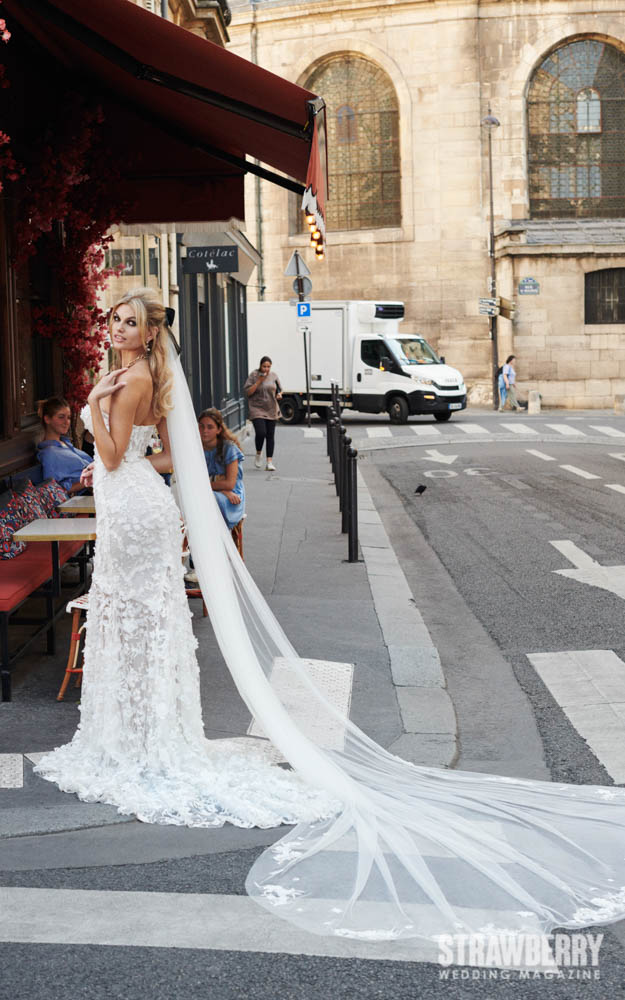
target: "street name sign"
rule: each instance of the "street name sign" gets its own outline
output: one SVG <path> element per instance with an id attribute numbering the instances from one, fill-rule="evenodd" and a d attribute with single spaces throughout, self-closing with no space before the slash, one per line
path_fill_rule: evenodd
<path id="1" fill-rule="evenodd" d="M 186 274 L 209 273 L 231 273 L 239 270 L 238 247 L 231 245 L 219 246 L 188 247 L 186 257 L 182 257 L 182 271 Z"/>
<path id="2" fill-rule="evenodd" d="M 518 293 L 521 295 L 536 295 L 540 294 L 540 283 L 533 277 L 525 277 L 519 281 L 518 288 Z"/>
<path id="3" fill-rule="evenodd" d="M 480 298 L 478 301 L 478 310 L 481 315 L 496 316 L 499 314 L 499 306 L 498 299 L 494 298 Z"/>

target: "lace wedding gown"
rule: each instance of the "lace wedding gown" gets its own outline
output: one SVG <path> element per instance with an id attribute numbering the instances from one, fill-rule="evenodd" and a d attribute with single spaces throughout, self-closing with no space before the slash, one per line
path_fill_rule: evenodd
<path id="1" fill-rule="evenodd" d="M 97 538 L 87 620 L 80 723 L 72 741 L 42 758 L 35 772 L 83 800 L 108 803 L 147 822 L 209 827 L 229 822 L 240 827 L 271 827 L 329 816 L 333 811 L 327 797 L 289 772 L 265 762 L 261 756 L 212 746 L 204 735 L 200 703 L 199 672 L 191 617 L 184 588 L 180 513 L 170 490 L 144 456 L 155 429 L 151 426 L 134 426 L 125 456 L 117 469 L 109 472 L 95 454 L 94 485 L 97 513 Z M 89 406 L 80 414 L 88 428 L 92 428 Z"/>
<path id="2" fill-rule="evenodd" d="M 257 858 L 246 879 L 247 894 L 272 913 L 314 933 L 372 940 L 419 938 L 438 943 L 439 934 L 532 934 L 609 922 L 625 916 L 625 788 L 570 785 L 415 766 L 387 752 L 336 710 L 314 683 L 235 550 L 212 496 L 193 405 L 174 346 L 170 347 L 174 406 L 167 419 L 179 495 L 201 588 L 220 649 L 242 699 L 267 736 L 294 768 L 295 775 L 246 756 L 216 752 L 203 737 L 195 646 L 183 588 L 178 510 L 162 480 L 142 457 L 153 428 L 135 427 L 124 462 L 109 474 L 97 460 L 95 478 L 98 536 L 88 624 L 80 727 L 71 743 L 45 756 L 37 772 L 84 799 L 114 803 L 122 811 L 148 821 L 202 826 L 299 824 Z"/>

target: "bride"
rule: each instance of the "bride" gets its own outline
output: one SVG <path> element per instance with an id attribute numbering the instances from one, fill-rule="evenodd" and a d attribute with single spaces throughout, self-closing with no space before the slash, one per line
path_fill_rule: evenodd
<path id="1" fill-rule="evenodd" d="M 247 892 L 266 908 L 315 933 L 379 940 L 412 937 L 436 941 L 441 934 L 545 933 L 556 927 L 581 927 L 625 918 L 625 788 L 554 784 L 414 766 L 386 752 L 335 710 L 313 684 L 308 665 L 297 656 L 237 554 L 213 498 L 186 380 L 169 336 L 164 308 L 152 291 L 143 288 L 126 294 L 111 313 L 111 339 L 121 364 L 94 387 L 82 416 L 96 440 L 93 474 L 98 533 L 89 605 L 80 724 L 72 741 L 43 757 L 35 772 L 82 799 L 110 803 L 146 822 L 208 827 L 229 822 L 243 827 L 297 825 L 258 858 L 247 878 Z M 158 472 L 168 470 L 172 460 L 195 565 L 217 640 L 240 694 L 264 732 L 293 768 L 273 767 L 261 753 L 219 749 L 204 738 L 194 637 L 184 588 L 179 510 Z M 282 699 L 299 699 L 312 723 L 305 734 L 293 721 Z M 165 447 L 159 455 L 144 456 L 155 426 Z"/>

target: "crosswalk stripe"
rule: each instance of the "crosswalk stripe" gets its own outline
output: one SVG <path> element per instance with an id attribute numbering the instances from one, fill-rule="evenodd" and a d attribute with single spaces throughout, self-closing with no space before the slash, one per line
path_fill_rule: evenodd
<path id="1" fill-rule="evenodd" d="M 625 664 L 613 650 L 584 650 L 528 654 L 528 658 L 551 693 L 578 732 L 604 766 L 615 782 L 625 782 Z"/>
<path id="2" fill-rule="evenodd" d="M 0 789 L 19 788 L 23 787 L 23 761 L 22 754 L 0 754 Z"/>
<path id="3" fill-rule="evenodd" d="M 478 424 L 466 422 L 461 423 L 459 422 L 454 425 L 454 430 L 459 430 L 468 434 L 477 434 L 482 435 L 491 433 L 489 430 Z"/>
<path id="4" fill-rule="evenodd" d="M 419 425 L 410 425 L 412 432 L 419 436 L 441 436 L 441 431 L 433 425 L 429 424 Z"/>
<path id="5" fill-rule="evenodd" d="M 585 436 L 584 432 L 575 427 L 574 427 L 569 424 L 564 424 L 558 423 L 552 424 L 550 423 L 545 425 L 563 436 L 573 436 L 578 437 Z"/>
<path id="6" fill-rule="evenodd" d="M 555 458 L 540 451 L 535 449 L 526 449 L 527 453 L 528 453 L 545 461 L 555 461 Z"/>
<path id="7" fill-rule="evenodd" d="M 385 426 L 369 426 L 366 428 L 368 437 L 373 438 L 381 438 L 392 437 L 392 433 L 390 428 Z"/>
<path id="8" fill-rule="evenodd" d="M 311 428 L 306 427 L 304 430 L 304 437 L 309 438 L 323 438 L 323 432 L 320 428 L 310 427 Z"/>
<path id="9" fill-rule="evenodd" d="M 625 437 L 625 432 L 619 430 L 615 428 L 605 425 L 590 425 L 592 429 L 611 437 Z"/>
<path id="10" fill-rule="evenodd" d="M 399 940 L 357 940 L 344 935 L 328 936 L 313 934 L 284 921 L 244 895 L 18 887 L 0 887 L 0 941 L 21 943 L 194 949 L 212 951 L 231 951 L 376 961 L 415 962 L 439 962 L 439 943 L 418 938 Z M 356 915 L 361 925 L 372 927 L 387 925 L 395 910 L 387 904 L 365 899 L 356 905 Z M 467 923 L 475 927 L 490 921 L 501 927 L 514 926 L 515 912 L 466 909 Z M 437 914 L 436 907 L 428 904 L 404 903 L 405 916 L 423 927 L 431 926 Z M 319 913 L 326 907 L 329 916 L 333 915 L 333 899 L 319 899 Z M 547 954 L 545 969 L 555 969 L 553 954 Z M 534 933 L 539 934 L 540 928 L 537 920 Z M 464 911 L 459 906 L 458 913 L 461 919 Z M 542 966 L 532 966 L 534 972 Z"/>
<path id="11" fill-rule="evenodd" d="M 501 426 L 506 428 L 514 433 L 526 435 L 537 435 L 539 431 L 525 424 L 517 422 L 502 422 Z"/>
<path id="12" fill-rule="evenodd" d="M 590 473 L 584 470 L 574 466 L 570 465 L 560 465 L 560 468 L 578 476 L 585 479 L 597 479 L 601 478 L 598 475 Z"/>
<path id="13" fill-rule="evenodd" d="M 625 486 L 618 484 L 606 484 L 606 488 L 610 489 L 617 492 L 625 493 Z"/>

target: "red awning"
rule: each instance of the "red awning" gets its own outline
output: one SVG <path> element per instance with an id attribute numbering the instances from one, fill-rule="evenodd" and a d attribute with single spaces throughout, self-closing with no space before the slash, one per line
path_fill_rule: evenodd
<path id="1" fill-rule="evenodd" d="M 298 192 L 324 169 L 318 162 L 317 144 L 313 142 L 315 115 L 324 103 L 313 94 L 125 0 L 4 0 L 3 9 L 7 17 L 18 23 L 73 75 L 88 83 L 104 104 L 109 124 L 143 153 L 127 180 L 133 191 L 133 211 L 126 221 L 182 221 L 242 216 L 244 173 L 250 171 Z M 247 160 L 247 156 L 286 174 L 284 178 Z"/>

